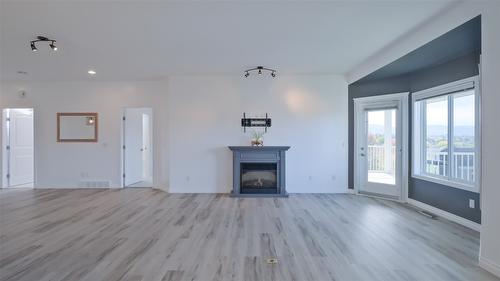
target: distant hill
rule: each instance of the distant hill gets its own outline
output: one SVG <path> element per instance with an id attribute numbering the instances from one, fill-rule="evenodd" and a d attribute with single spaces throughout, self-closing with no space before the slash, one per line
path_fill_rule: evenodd
<path id="1" fill-rule="evenodd" d="M 454 135 L 457 136 L 473 136 L 474 134 L 474 127 L 472 126 L 455 126 L 454 129 Z M 427 135 L 430 136 L 445 136 L 447 131 L 447 127 L 445 126 L 429 126 L 428 129 Z"/>
<path id="2" fill-rule="evenodd" d="M 472 126 L 456 126 L 454 132 L 456 137 L 457 136 L 473 136 L 474 134 L 474 127 Z M 427 131 L 428 136 L 445 136 L 447 132 L 447 130 L 446 126 L 429 126 L 428 129 L 428 133 Z M 378 135 L 383 135 L 384 133 L 384 126 L 380 125 L 370 125 L 370 132 L 375 134 Z"/>
<path id="3" fill-rule="evenodd" d="M 384 133 L 384 126 L 380 125 L 370 125 L 369 131 L 371 132 L 369 133 L 372 133 L 376 135 L 383 135 Z"/>

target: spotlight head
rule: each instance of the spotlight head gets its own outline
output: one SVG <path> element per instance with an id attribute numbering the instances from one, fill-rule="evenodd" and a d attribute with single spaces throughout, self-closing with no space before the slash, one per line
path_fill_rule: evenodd
<path id="1" fill-rule="evenodd" d="M 96 122 L 95 121 L 94 117 L 87 117 L 87 125 L 92 125 Z"/>
<path id="2" fill-rule="evenodd" d="M 31 41 L 31 50 L 33 51 L 37 51 L 37 49 L 35 45 L 35 42 Z"/>
<path id="3" fill-rule="evenodd" d="M 258 72 L 259 75 L 263 74 L 262 73 L 262 69 L 259 69 Z"/>
<path id="4" fill-rule="evenodd" d="M 270 73 L 272 74 L 271 75 L 273 78 L 276 77 L 276 73 L 274 71 Z"/>
<path id="5" fill-rule="evenodd" d="M 244 76 L 247 78 L 248 76 L 249 78 L 249 72 L 246 72 Z"/>
<path id="6" fill-rule="evenodd" d="M 52 50 L 56 51 L 59 49 L 55 46 L 54 42 L 56 41 L 52 41 L 49 45 Z"/>

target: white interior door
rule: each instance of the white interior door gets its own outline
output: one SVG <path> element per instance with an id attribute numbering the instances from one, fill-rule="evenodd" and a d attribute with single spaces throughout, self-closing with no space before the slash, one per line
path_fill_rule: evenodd
<path id="1" fill-rule="evenodd" d="M 33 113 L 33 109 L 8 109 L 8 117 L 7 128 L 8 132 L 7 141 L 7 152 L 8 156 L 7 169 L 7 181 L 9 187 L 32 187 L 34 180 L 34 134 Z"/>
<path id="2" fill-rule="evenodd" d="M 151 137 L 151 117 L 149 113 L 142 113 L 143 119 L 143 156 L 143 178 L 147 181 L 152 181 L 152 160 Z"/>
<path id="3" fill-rule="evenodd" d="M 142 113 L 141 109 L 135 109 L 131 108 L 125 110 L 124 130 L 125 158 L 125 185 L 128 186 L 143 181 L 143 142 L 142 138 L 143 134 L 143 128 Z"/>
<path id="4" fill-rule="evenodd" d="M 401 99 L 395 99 L 393 94 L 386 97 L 382 96 L 375 98 L 360 99 L 356 100 L 356 145 L 355 149 L 356 157 L 356 166 L 355 171 L 356 187 L 359 193 L 381 196 L 400 200 L 402 198 L 403 184 L 403 107 L 404 101 Z"/>
<path id="5" fill-rule="evenodd" d="M 124 183 L 125 186 L 141 187 L 151 186 L 152 182 L 152 139 L 151 135 L 152 121 L 151 123 L 152 110 L 148 108 L 126 108 L 124 112 Z"/>

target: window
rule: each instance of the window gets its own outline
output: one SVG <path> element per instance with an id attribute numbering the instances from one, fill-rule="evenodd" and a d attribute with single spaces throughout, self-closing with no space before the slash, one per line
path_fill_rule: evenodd
<path id="1" fill-rule="evenodd" d="M 416 177 L 472 191 L 478 191 L 478 143 L 478 122 L 477 113 L 478 101 L 477 78 L 470 78 L 419 92 L 413 94 L 413 175 Z"/>
<path id="2" fill-rule="evenodd" d="M 384 109 L 380 110 L 373 110 L 367 111 L 367 148 L 368 174 L 368 182 L 381 183 L 391 185 L 396 185 L 396 145 L 397 141 L 396 130 L 396 113 L 397 109 Z"/>

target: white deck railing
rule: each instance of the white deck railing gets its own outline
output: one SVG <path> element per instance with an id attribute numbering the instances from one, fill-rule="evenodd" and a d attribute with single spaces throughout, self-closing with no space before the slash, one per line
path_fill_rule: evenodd
<path id="1" fill-rule="evenodd" d="M 454 164 L 452 168 L 453 178 L 469 182 L 475 182 L 475 177 L 474 152 L 454 152 L 453 159 Z M 395 146 L 391 147 L 392 151 L 391 156 L 394 158 L 390 160 L 391 166 L 386 168 L 385 156 L 386 158 L 385 147 L 382 145 L 369 145 L 367 150 L 368 170 L 371 172 L 385 172 L 394 171 L 395 157 Z M 446 152 L 427 152 L 426 171 L 427 173 L 440 176 L 448 176 L 447 173 L 448 157 Z"/>
<path id="2" fill-rule="evenodd" d="M 475 182 L 475 156 L 474 152 L 453 152 L 453 163 L 452 172 L 453 178 L 468 182 Z M 436 153 L 427 153 L 426 172 L 430 174 L 441 176 L 447 176 L 448 154 L 447 152 L 440 152 Z"/>
<path id="3" fill-rule="evenodd" d="M 385 147 L 381 145 L 369 145 L 368 148 L 368 170 L 372 172 L 387 172 L 394 171 L 395 165 L 395 146 L 391 146 L 392 150 L 391 155 L 393 158 L 389 167 L 386 167 L 385 157 Z"/>

